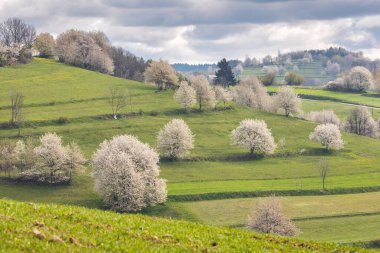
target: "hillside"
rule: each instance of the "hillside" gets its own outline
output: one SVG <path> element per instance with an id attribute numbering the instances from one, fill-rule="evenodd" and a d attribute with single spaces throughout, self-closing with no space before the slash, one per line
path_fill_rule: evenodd
<path id="1" fill-rule="evenodd" d="M 373 224 L 380 222 L 380 207 L 376 205 L 363 209 L 363 204 L 351 193 L 380 192 L 379 140 L 344 133 L 345 149 L 340 152 L 324 153 L 320 145 L 308 139 L 309 133 L 316 127 L 315 123 L 268 113 L 231 104 L 232 109 L 200 112 L 194 110 L 185 115 L 173 98 L 173 91 L 157 92 L 153 86 L 97 73 L 73 67 L 50 60 L 36 59 L 30 64 L 7 68 L 0 68 L 0 123 L 6 125 L 10 116 L 8 93 L 12 88 L 22 91 L 25 97 L 24 117 L 27 125 L 21 131 L 22 138 L 30 137 L 36 139 L 45 132 L 55 132 L 63 137 L 64 142 L 76 141 L 89 159 L 102 141 L 118 134 L 132 134 L 155 147 L 157 131 L 173 118 L 183 118 L 195 134 L 195 148 L 187 159 L 180 161 L 161 160 L 160 165 L 162 178 L 167 179 L 169 203 L 143 211 L 148 215 L 181 218 L 204 223 L 238 227 L 243 227 L 248 214 L 253 210 L 252 197 L 271 195 L 300 195 L 301 197 L 290 197 L 289 207 L 291 217 L 295 219 L 306 218 L 290 211 L 296 208 L 308 218 L 297 223 L 303 232 L 299 237 L 310 239 L 332 241 L 341 243 L 376 240 L 380 238 L 380 231 Z M 0 198 L 30 202 L 66 204 L 101 209 L 106 209 L 100 197 L 93 191 L 93 181 L 89 165 L 84 172 L 75 175 L 71 185 L 54 187 L 28 184 L 24 185 L 0 179 Z M 246 150 L 230 145 L 230 132 L 242 120 L 247 118 L 262 119 L 266 121 L 276 140 L 285 139 L 285 146 L 268 157 L 251 159 Z M 107 89 L 113 85 L 124 87 L 130 99 L 121 119 L 115 121 L 105 114 L 111 113 L 107 100 Z M 330 194 L 343 194 L 331 199 L 321 194 L 321 183 L 317 169 L 318 163 L 323 156 L 328 156 L 331 169 L 326 185 Z M 353 106 L 331 101 L 304 101 L 304 110 L 318 110 L 331 107 L 339 109 L 338 114 L 343 118 Z M 0 139 L 18 139 L 18 130 L 1 127 Z M 321 197 L 331 209 L 323 209 L 316 205 L 312 211 L 309 203 L 319 203 Z M 353 209 L 335 208 L 337 203 L 343 203 L 349 197 Z M 234 218 L 229 221 L 229 217 L 219 211 L 228 205 Z M 354 238 L 349 235 L 353 227 L 362 232 Z M 369 202 L 376 201 L 377 195 L 367 197 Z M 68 119 L 63 123 L 57 120 L 62 117 Z M 374 97 L 376 104 L 380 98 Z M 334 230 L 329 228 L 333 222 Z"/>
<path id="2" fill-rule="evenodd" d="M 285 84 L 284 78 L 287 71 L 294 71 L 302 75 L 305 79 L 305 85 L 312 86 L 320 86 L 325 84 L 329 81 L 336 79 L 336 75 L 330 74 L 325 72 L 322 61 L 318 60 L 314 60 L 309 63 L 302 62 L 301 60 L 293 60 L 290 66 L 286 66 L 286 71 L 283 73 L 278 73 L 276 77 L 276 84 Z M 244 79 L 246 77 L 250 75 L 260 76 L 264 76 L 266 73 L 262 66 L 254 66 L 252 67 L 246 67 L 240 77 L 240 79 Z M 294 70 L 293 66 L 297 66 L 296 70 Z"/>
<path id="3" fill-rule="evenodd" d="M 263 252 L 358 252 L 362 250 L 323 243 L 310 242 L 282 237 L 269 236 L 233 229 L 214 227 L 181 221 L 152 218 L 140 215 L 126 215 L 71 206 L 46 205 L 0 200 L 0 252 L 103 252 L 158 252 Z"/>

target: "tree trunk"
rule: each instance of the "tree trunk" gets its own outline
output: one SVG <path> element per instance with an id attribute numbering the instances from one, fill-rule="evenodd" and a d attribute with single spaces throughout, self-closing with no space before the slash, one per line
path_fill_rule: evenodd
<path id="1" fill-rule="evenodd" d="M 324 194 L 325 190 L 325 177 L 323 177 L 322 180 L 322 186 L 323 184 L 322 191 Z"/>

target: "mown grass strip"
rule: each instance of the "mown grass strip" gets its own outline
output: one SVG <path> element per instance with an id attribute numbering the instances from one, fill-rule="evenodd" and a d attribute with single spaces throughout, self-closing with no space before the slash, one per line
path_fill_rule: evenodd
<path id="1" fill-rule="evenodd" d="M 319 190 L 299 190 L 301 191 L 293 190 L 285 190 L 262 191 L 240 192 L 220 192 L 212 193 L 181 195 L 169 195 L 168 197 L 169 201 L 175 201 L 180 202 L 214 200 L 240 198 L 265 197 L 273 195 L 280 196 L 301 196 L 324 195 L 328 195 L 349 194 L 360 193 L 375 192 L 380 191 L 380 186 L 374 186 L 370 187 L 344 188 L 335 188 L 323 193 Z"/>

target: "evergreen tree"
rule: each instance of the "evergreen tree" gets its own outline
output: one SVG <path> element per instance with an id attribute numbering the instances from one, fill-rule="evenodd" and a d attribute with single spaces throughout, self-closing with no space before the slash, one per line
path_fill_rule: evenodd
<path id="1" fill-rule="evenodd" d="M 219 84 L 224 86 L 227 87 L 231 85 L 235 85 L 236 84 L 236 80 L 231 68 L 225 58 L 223 58 L 217 65 L 218 70 L 215 72 L 216 78 L 215 76 L 214 82 L 215 84 Z"/>

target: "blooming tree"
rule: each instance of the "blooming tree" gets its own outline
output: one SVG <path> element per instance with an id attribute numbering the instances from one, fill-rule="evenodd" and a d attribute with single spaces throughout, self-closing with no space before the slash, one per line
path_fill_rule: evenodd
<path id="1" fill-rule="evenodd" d="M 196 102 L 196 93 L 194 89 L 190 86 L 189 85 L 186 81 L 182 81 L 180 84 L 179 88 L 177 90 L 174 95 L 175 100 L 179 103 L 180 103 L 183 108 L 184 108 L 186 112 L 188 108 L 193 106 Z"/>
<path id="2" fill-rule="evenodd" d="M 137 211 L 143 208 L 165 202 L 167 194 L 165 180 L 158 178 L 160 172 L 158 164 L 159 160 L 158 154 L 147 144 L 140 142 L 136 137 L 129 135 L 123 135 L 119 136 L 115 136 L 111 141 L 105 140 L 94 154 L 92 158 L 93 172 L 93 176 L 95 180 L 95 189 L 102 197 L 106 204 L 110 206 L 112 210 L 120 212 L 133 211 Z"/>
<path id="3" fill-rule="evenodd" d="M 194 148 L 193 141 L 193 135 L 190 129 L 184 120 L 180 119 L 174 119 L 166 124 L 163 129 L 160 130 L 157 137 L 157 151 L 164 156 L 174 159 L 182 158 L 186 156 L 190 150 Z"/>
<path id="4" fill-rule="evenodd" d="M 66 181 L 65 174 L 66 162 L 67 156 L 67 152 L 65 148 L 62 144 L 61 137 L 54 133 L 45 133 L 40 139 L 40 145 L 33 150 L 38 158 L 38 161 L 36 165 L 39 171 L 45 172 L 45 170 L 48 175 L 48 183 L 55 183 L 61 181 L 61 180 Z"/>
<path id="5" fill-rule="evenodd" d="M 332 150 L 330 149 L 339 150 L 344 147 L 343 146 L 343 142 L 339 128 L 336 125 L 328 123 L 329 124 L 322 124 L 318 125 L 315 129 L 309 136 L 310 140 L 317 141 L 318 141 L 324 146 L 326 150 Z"/>
<path id="6" fill-rule="evenodd" d="M 207 79 L 207 78 L 202 75 L 198 75 L 191 78 L 191 85 L 194 89 L 196 92 L 197 99 L 199 106 L 199 110 L 202 110 L 204 106 L 205 107 L 213 107 L 215 106 L 216 96 L 215 98 L 215 93 L 212 87 L 209 83 Z"/>
<path id="7" fill-rule="evenodd" d="M 32 168 L 35 166 L 37 159 L 36 155 L 34 151 L 35 146 L 32 140 L 30 139 L 29 139 L 25 141 L 19 140 L 16 143 L 15 149 L 14 150 L 16 158 L 16 163 L 15 167 L 21 172 Z"/>
<path id="8" fill-rule="evenodd" d="M 230 91 L 220 86 L 215 86 L 214 88 L 216 100 L 222 102 L 223 102 L 224 110 L 226 107 L 226 102 L 228 102 L 232 100 L 232 95 Z"/>
<path id="9" fill-rule="evenodd" d="M 348 74 L 345 78 L 345 83 L 348 87 L 351 90 L 356 91 L 360 91 L 367 90 L 373 87 L 373 77 L 371 73 L 367 68 L 361 66 L 357 66 L 353 68 L 352 68 Z"/>
<path id="10" fill-rule="evenodd" d="M 286 118 L 287 117 L 291 115 L 289 114 L 300 112 L 301 108 L 301 100 L 295 92 L 294 89 L 288 86 L 282 86 L 277 93 L 274 98 L 275 98 L 276 108 L 284 110 Z"/>
<path id="11" fill-rule="evenodd" d="M 4 175 L 10 177 L 11 172 L 14 168 L 15 161 L 17 158 L 17 152 L 15 152 L 16 148 L 16 144 L 13 142 L 9 140 L 5 140 L 0 143 L 0 170 L 3 171 Z"/>
<path id="12" fill-rule="evenodd" d="M 74 171 L 80 168 L 85 164 L 86 160 L 82 152 L 79 147 L 75 142 L 71 142 L 70 144 L 65 147 L 66 151 L 66 158 L 65 165 L 67 166 L 67 170 L 69 174 L 70 179 L 71 178 L 73 171 Z"/>
<path id="13" fill-rule="evenodd" d="M 248 228 L 256 231 L 261 233 L 274 234 L 285 236 L 295 236 L 300 232 L 297 228 L 293 223 L 290 218 L 285 215 L 282 210 L 281 204 L 278 198 L 274 197 L 267 198 L 269 199 L 259 201 L 254 217 L 250 217 L 247 226 Z"/>
<path id="14" fill-rule="evenodd" d="M 359 91 L 364 91 L 370 89 L 374 87 L 374 79 L 372 73 L 366 68 L 361 66 L 357 66 L 353 68 L 349 71 L 350 72 L 344 74 L 343 76 L 338 78 L 334 81 L 329 82 L 325 87 L 326 89 L 333 90 L 354 91 L 358 92 Z"/>
<path id="15" fill-rule="evenodd" d="M 312 111 L 308 113 L 305 117 L 308 120 L 314 121 L 319 123 L 322 124 L 326 124 L 328 123 L 333 124 L 339 127 L 340 127 L 341 123 L 340 119 L 339 118 L 335 113 L 333 110 L 325 110 L 321 111 Z"/>
<path id="16" fill-rule="evenodd" d="M 51 57 L 54 55 L 55 41 L 54 37 L 49 33 L 42 33 L 37 36 L 35 41 L 34 42 L 34 46 L 39 52 L 39 56 L 42 57 L 47 57 L 45 58 Z"/>
<path id="17" fill-rule="evenodd" d="M 250 76 L 245 79 L 236 87 L 235 92 L 235 100 L 238 104 L 246 106 L 253 107 L 260 109 L 266 109 L 268 106 L 270 96 L 267 93 L 266 89 L 256 77 Z"/>
<path id="18" fill-rule="evenodd" d="M 369 111 L 366 107 L 357 107 L 352 110 L 345 124 L 345 128 L 348 132 L 356 134 L 361 135 L 372 137 L 377 137 L 379 131 L 378 127 L 376 123 L 372 117 Z"/>
<path id="19" fill-rule="evenodd" d="M 54 133 L 47 133 L 40 137 L 40 143 L 36 148 L 31 141 L 16 143 L 17 155 L 17 166 L 22 172 L 18 174 L 18 178 L 23 181 L 39 182 L 52 184 L 63 183 L 68 183 L 71 179 L 72 173 L 81 167 L 86 161 L 78 145 L 72 143 L 67 146 L 63 146 L 61 137 Z"/>
<path id="20" fill-rule="evenodd" d="M 113 74 L 114 70 L 114 64 L 108 52 L 110 47 L 110 43 L 107 37 L 101 32 L 87 32 L 71 29 L 62 33 L 57 37 L 56 42 L 55 52 L 61 62 L 104 73 Z"/>
<path id="21" fill-rule="evenodd" d="M 265 121 L 261 120 L 246 119 L 246 120 L 241 121 L 238 127 L 232 131 L 232 144 L 245 148 L 249 149 L 251 154 L 255 153 L 258 154 L 269 154 L 273 153 L 276 147 L 273 136 L 272 135 L 270 129 L 267 128 Z"/>
<path id="22" fill-rule="evenodd" d="M 158 60 L 160 61 L 152 61 L 149 66 L 145 71 L 144 73 L 145 79 L 146 82 L 150 82 L 155 84 L 158 88 L 159 90 L 163 90 L 169 88 L 170 88 L 176 85 L 178 81 L 178 78 L 175 71 L 168 62 L 163 60 Z"/>

